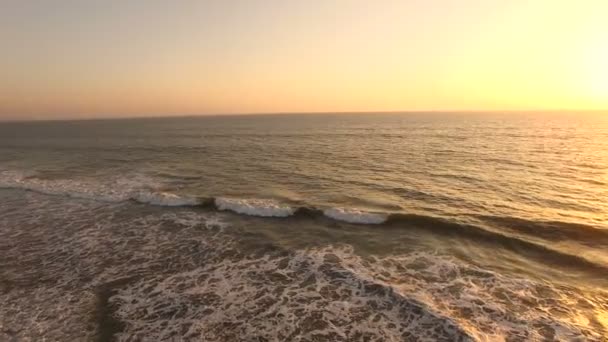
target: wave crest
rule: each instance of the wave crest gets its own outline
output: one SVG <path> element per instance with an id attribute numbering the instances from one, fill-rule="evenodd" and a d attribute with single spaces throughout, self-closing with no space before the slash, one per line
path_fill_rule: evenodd
<path id="1" fill-rule="evenodd" d="M 166 192 L 153 192 L 143 191 L 134 195 L 132 199 L 138 202 L 143 203 L 161 206 L 195 206 L 201 204 L 201 201 L 197 197 L 181 196 L 174 194 Z"/>
<path id="2" fill-rule="evenodd" d="M 271 199 L 215 198 L 211 197 L 205 198 L 162 191 L 163 184 L 144 175 L 116 178 L 103 182 L 90 179 L 48 179 L 38 178 L 36 173 L 5 170 L 0 170 L 0 188 L 20 189 L 44 194 L 86 199 L 105 202 L 119 202 L 132 201 L 159 206 L 195 206 L 206 207 L 212 210 L 225 210 L 244 215 L 281 218 L 325 218 L 352 224 L 369 225 L 381 225 L 396 228 L 419 228 L 446 236 L 455 236 L 488 245 L 494 245 L 562 266 L 575 266 L 595 273 L 606 271 L 606 264 L 600 260 L 591 260 L 583 256 L 574 254 L 569 250 L 556 247 L 543 241 L 568 241 L 590 246 L 602 246 L 607 242 L 608 234 L 605 229 L 587 225 L 558 222 L 544 222 L 530 221 L 509 217 L 498 217 L 490 216 L 478 217 L 484 222 L 470 222 L 423 215 L 384 212 L 378 213 L 352 208 L 303 206 L 297 207 Z"/>
<path id="3" fill-rule="evenodd" d="M 215 199 L 215 205 L 218 210 L 228 210 L 236 213 L 254 216 L 267 217 L 287 217 L 292 215 L 295 213 L 295 209 L 287 205 L 279 203 L 276 201 L 268 199 L 246 199 L 224 198 L 219 197 Z"/>
<path id="4" fill-rule="evenodd" d="M 381 224 L 387 221 L 388 216 L 384 214 L 375 213 L 363 211 L 358 209 L 342 208 L 330 208 L 323 211 L 323 214 L 328 217 L 333 219 L 350 223 L 359 224 Z"/>
<path id="5" fill-rule="evenodd" d="M 51 195 L 55 195 L 109 202 L 121 202 L 132 200 L 142 203 L 160 206 L 194 206 L 202 203 L 199 198 L 191 196 L 175 194 L 168 192 L 154 190 L 159 186 L 158 182 L 144 176 L 139 175 L 127 178 L 117 178 L 106 184 L 80 180 L 50 179 L 35 178 L 35 173 L 26 173 L 14 171 L 0 171 L 0 188 L 21 189 Z"/>

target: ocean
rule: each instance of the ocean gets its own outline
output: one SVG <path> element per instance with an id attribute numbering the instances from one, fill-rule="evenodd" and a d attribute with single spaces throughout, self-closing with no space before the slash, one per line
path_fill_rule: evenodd
<path id="1" fill-rule="evenodd" d="M 364 113 L 356 114 L 301 114 L 0 123 L 0 341 L 525 341 L 607 341 L 608 331 L 608 115 L 567 113 Z"/>

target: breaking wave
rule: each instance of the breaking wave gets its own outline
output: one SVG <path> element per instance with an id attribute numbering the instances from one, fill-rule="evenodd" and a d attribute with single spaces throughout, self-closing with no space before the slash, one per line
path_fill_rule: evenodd
<path id="1" fill-rule="evenodd" d="M 11 171 L 0 171 L 0 188 L 22 189 L 49 195 L 55 195 L 94 200 L 105 202 L 121 202 L 133 200 L 141 203 L 162 206 L 193 206 L 201 204 L 201 200 L 195 196 L 179 195 L 162 190 L 162 184 L 148 177 L 138 175 L 128 178 L 124 177 L 113 179 L 105 183 L 82 180 L 49 179 L 37 178 L 35 174 Z"/>
<path id="2" fill-rule="evenodd" d="M 104 184 L 73 180 L 39 179 L 33 174 L 20 173 L 11 171 L 0 171 L 0 188 L 14 188 L 48 194 L 110 202 L 134 201 L 145 204 L 174 207 L 185 206 L 197 206 L 244 215 L 272 218 L 322 218 L 357 225 L 372 225 L 390 228 L 414 228 L 429 231 L 446 236 L 453 236 L 503 248 L 554 264 L 581 268 L 594 272 L 607 272 L 606 266 L 576 255 L 552 248 L 545 244 L 526 239 L 526 235 L 551 241 L 563 237 L 587 245 L 604 244 L 608 242 L 608 230 L 585 225 L 556 222 L 535 222 L 509 217 L 480 216 L 481 220 L 490 224 L 486 226 L 459 222 L 438 217 L 411 214 L 367 211 L 359 208 L 301 206 L 287 204 L 273 199 L 211 197 L 207 198 L 187 195 L 180 195 L 163 190 L 162 184 L 155 180 L 141 176 L 115 179 L 112 183 Z"/>
<path id="3" fill-rule="evenodd" d="M 281 204 L 276 201 L 267 199 L 245 199 L 223 198 L 216 198 L 214 201 L 215 205 L 218 210 L 229 210 L 239 214 L 263 217 L 287 217 L 293 215 L 295 211 L 293 208 L 287 205 Z"/>
<path id="4" fill-rule="evenodd" d="M 0 215 L 0 246 L 6 257 L 1 260 L 0 301 L 11 304 L 0 307 L 7 328 L 0 331 L 0 339 L 99 340 L 103 339 L 168 341 L 177 340 L 231 341 L 236 340 L 324 340 L 341 341 L 364 340 L 402 341 L 415 339 L 432 341 L 557 340 L 580 340 L 601 341 L 608 331 L 602 320 L 608 301 L 605 291 L 581 290 L 575 287 L 491 271 L 448 255 L 421 250 L 384 255 L 360 255 L 353 246 L 339 243 L 287 250 L 273 243 L 251 244 L 251 240 L 242 241 L 237 225 L 225 226 L 226 215 L 200 210 L 149 210 L 149 206 L 127 205 L 97 205 L 91 202 L 30 195 L 38 200 L 19 199 L 14 207 L 0 207 L 15 216 Z M 398 228 L 408 221 L 410 227 L 426 227 L 440 232 L 478 236 L 477 241 L 491 240 L 493 236 L 475 232 L 475 228 L 423 216 L 394 215 L 377 227 Z M 324 213 L 316 208 L 292 213 L 291 219 L 310 214 L 322 219 Z M 88 327 L 90 316 L 95 323 L 93 328 Z M 40 329 L 19 329 L 24 326 Z M 42 216 L 46 223 L 38 224 Z"/>
<path id="5" fill-rule="evenodd" d="M 384 214 L 367 212 L 358 209 L 338 208 L 330 208 L 323 211 L 323 214 L 328 217 L 333 219 L 350 223 L 359 224 L 380 224 L 386 222 L 388 216 Z"/>
<path id="6" fill-rule="evenodd" d="M 7 327 L 0 336 L 39 340 L 36 329 L 14 329 L 23 326 L 36 326 L 51 339 L 90 340 L 98 339 L 171 341 L 182 340 L 232 341 L 317 340 L 347 341 L 358 340 L 402 341 L 414 339 L 436 341 L 515 340 L 600 340 L 606 328 L 591 324 L 607 301 L 599 293 L 589 296 L 572 287 L 557 286 L 541 281 L 507 276 L 465 263 L 453 257 L 421 251 L 387 256 L 359 256 L 350 245 L 335 244 L 287 251 L 276 245 L 246 251 L 235 236 L 223 233 L 216 214 L 188 211 L 165 213 L 159 211 L 143 216 L 127 207 L 102 206 L 92 210 L 90 204 L 51 203 L 52 209 L 45 214 L 50 224 L 35 225 L 40 210 L 18 209 L 29 235 L 21 235 L 22 226 L 7 225 L 8 229 L 0 231 L 0 245 L 13 263 L 5 263 L 6 288 L 0 292 L 0 299 L 19 307 L 19 312 L 11 311 L 11 306 L 0 306 Z M 23 265 L 46 265 L 23 272 Z M 88 330 L 87 323 L 91 315 L 96 327 Z M 55 319 L 59 309 L 63 319 Z"/>
<path id="7" fill-rule="evenodd" d="M 185 196 L 180 196 L 172 193 L 164 192 L 154 192 L 142 191 L 130 197 L 130 198 L 139 202 L 144 203 L 161 206 L 195 206 L 201 204 L 201 200 L 197 197 Z"/>

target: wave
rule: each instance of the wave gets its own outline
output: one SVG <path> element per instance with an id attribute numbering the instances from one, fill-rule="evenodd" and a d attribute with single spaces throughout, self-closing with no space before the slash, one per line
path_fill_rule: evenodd
<path id="1" fill-rule="evenodd" d="M 478 215 L 477 218 L 490 225 L 499 227 L 502 229 L 508 229 L 515 232 L 537 237 L 552 241 L 577 241 L 594 246 L 598 244 L 608 244 L 608 229 L 603 229 L 599 227 L 577 223 L 554 221 L 535 221 L 512 217 L 505 217 L 482 215 Z"/>
<path id="2" fill-rule="evenodd" d="M 130 198 L 138 202 L 161 206 L 196 206 L 201 204 L 201 200 L 197 197 L 185 196 L 181 196 L 174 194 L 166 192 L 152 192 L 144 191 L 136 194 Z"/>
<path id="3" fill-rule="evenodd" d="M 317 217 L 321 215 L 334 220 L 355 224 L 381 224 L 386 222 L 390 214 L 371 212 L 355 208 L 349 208 L 333 207 L 322 209 L 311 207 L 294 207 L 277 201 L 272 199 L 250 199 L 228 198 L 219 197 L 207 199 L 204 203 L 213 203 L 216 209 L 223 211 L 228 210 L 239 214 L 262 217 L 281 217 L 283 218 L 295 216 L 300 217 L 304 216 L 313 217 Z"/>
<path id="4" fill-rule="evenodd" d="M 120 202 L 130 199 L 126 189 L 132 188 L 126 183 L 126 179 L 118 180 L 111 186 L 97 185 L 76 180 L 50 179 L 37 178 L 34 172 L 29 172 L 1 171 L 0 174 L 0 188 L 6 188 L 19 189 L 31 191 L 49 195 L 57 195 L 78 198 L 89 199 L 107 202 Z"/>
<path id="5" fill-rule="evenodd" d="M 328 217 L 333 219 L 350 223 L 361 224 L 380 224 L 386 222 L 388 216 L 384 214 L 367 212 L 358 209 L 338 208 L 330 208 L 323 211 L 323 214 Z"/>
<path id="6" fill-rule="evenodd" d="M 182 212 L 155 210 L 144 216 L 130 207 L 101 206 L 61 200 L 51 201 L 46 224 L 39 224 L 37 210 L 24 210 L 20 222 L 0 231 L 0 244 L 6 247 L 7 258 L 20 262 L 7 264 L 11 291 L 43 281 L 49 286 L 31 288 L 34 300 L 15 291 L 4 294 L 23 309 L 19 315 L 10 315 L 6 325 L 16 331 L 22 325 L 45 324 L 46 334 L 57 340 L 95 340 L 80 316 L 84 309 L 92 311 L 101 331 L 114 332 L 117 340 L 158 340 L 193 339 L 216 340 L 293 340 L 300 337 L 321 340 L 362 340 L 366 338 L 391 341 L 412 339 L 450 341 L 501 340 L 600 340 L 605 326 L 595 323 L 596 313 L 605 303 L 603 292 L 584 291 L 531 278 L 520 278 L 479 267 L 454 257 L 425 251 L 362 256 L 350 245 L 326 245 L 310 248 L 288 248 L 271 242 L 254 246 L 231 234 L 219 234 L 212 222 L 224 216 L 197 210 Z M 74 270 L 75 264 L 65 261 L 80 260 L 77 269 L 88 270 L 87 277 Z M 58 308 L 64 313 L 61 323 L 51 318 Z M 31 265 L 45 265 L 25 272 L 19 271 Z M 91 334 L 65 337 L 66 332 Z M 24 229 L 29 232 L 26 237 L 16 233 Z M 31 243 L 14 243 L 24 238 Z M 68 240 L 64 235 L 73 231 Z"/>
<path id="7" fill-rule="evenodd" d="M 448 237 L 465 238 L 476 242 L 476 243 L 499 247 L 547 263 L 562 267 L 570 267 L 587 270 L 591 272 L 597 272 L 600 274 L 608 272 L 608 267 L 604 265 L 598 264 L 581 256 L 567 253 L 563 251 L 551 248 L 545 245 L 527 240 L 522 237 L 510 235 L 477 225 L 456 222 L 447 220 L 442 218 L 411 214 L 395 214 L 390 215 L 386 223 L 389 226 L 404 227 L 402 226 L 412 227 L 429 231 Z M 600 230 L 599 234 L 605 233 Z"/>
<path id="8" fill-rule="evenodd" d="M 241 214 L 264 217 L 286 217 L 291 216 L 296 212 L 293 208 L 287 205 L 281 204 L 276 201 L 268 199 L 247 199 L 225 198 L 214 198 L 215 205 L 218 210 L 229 210 Z"/>
<path id="9" fill-rule="evenodd" d="M 377 212 L 356 208 L 334 207 L 295 206 L 272 199 L 220 197 L 200 197 L 184 194 L 177 194 L 162 190 L 162 185 L 157 180 L 139 175 L 132 177 L 114 179 L 105 184 L 87 181 L 37 178 L 35 172 L 0 171 L 0 188 L 9 188 L 26 190 L 51 195 L 56 195 L 110 202 L 120 202 L 132 200 L 141 203 L 162 206 L 198 206 L 231 211 L 239 214 L 263 217 L 314 217 L 323 216 L 339 221 L 356 224 L 392 225 L 399 224 L 432 226 L 438 229 L 462 230 L 463 225 L 437 217 L 390 212 Z M 473 215 L 488 226 L 524 233 L 551 240 L 571 240 L 608 241 L 608 229 L 584 224 L 553 221 L 549 222 L 526 220 L 522 218 L 481 215 Z"/>
<path id="10" fill-rule="evenodd" d="M 271 199 L 255 199 L 216 197 L 208 198 L 177 194 L 156 190 L 153 180 L 140 177 L 116 180 L 111 186 L 95 185 L 77 181 L 37 179 L 34 175 L 0 171 L 0 188 L 16 188 L 51 195 L 58 195 L 109 202 L 135 201 L 144 204 L 173 207 L 184 206 L 204 207 L 211 210 L 228 211 L 243 215 L 272 218 L 301 218 L 328 219 L 356 225 L 374 225 L 386 228 L 406 228 L 421 229 L 448 237 L 463 238 L 487 245 L 497 246 L 557 265 L 579 267 L 593 271 L 605 272 L 607 268 L 581 256 L 570 254 L 551 248 L 544 244 L 526 239 L 525 235 L 552 241 L 558 239 L 567 239 L 587 245 L 608 245 L 608 230 L 585 225 L 560 222 L 537 222 L 508 217 L 480 216 L 489 225 L 472 224 L 453 221 L 438 217 L 411 214 L 368 211 L 356 208 L 300 206 L 294 206 Z M 513 232 L 525 234 L 512 235 Z"/>
<path id="11" fill-rule="evenodd" d="M 201 204 L 202 200 L 196 197 L 184 195 L 179 195 L 164 191 L 156 190 L 160 184 L 152 179 L 140 175 L 128 178 L 113 179 L 111 183 L 96 183 L 78 180 L 50 179 L 37 178 L 34 173 L 30 172 L 0 171 L 0 188 L 20 189 L 50 195 L 56 195 L 107 202 L 122 202 L 132 200 L 141 203 L 162 206 L 196 206 Z"/>

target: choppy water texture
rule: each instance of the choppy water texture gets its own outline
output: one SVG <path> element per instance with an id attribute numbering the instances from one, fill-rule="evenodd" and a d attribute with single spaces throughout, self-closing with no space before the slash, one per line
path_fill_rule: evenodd
<path id="1" fill-rule="evenodd" d="M 278 341 L 548 341 L 607 341 L 608 326 L 608 114 L 390 114 L 250 116 L 23 123 L 0 123 L 0 341 L 111 341 Z"/>

